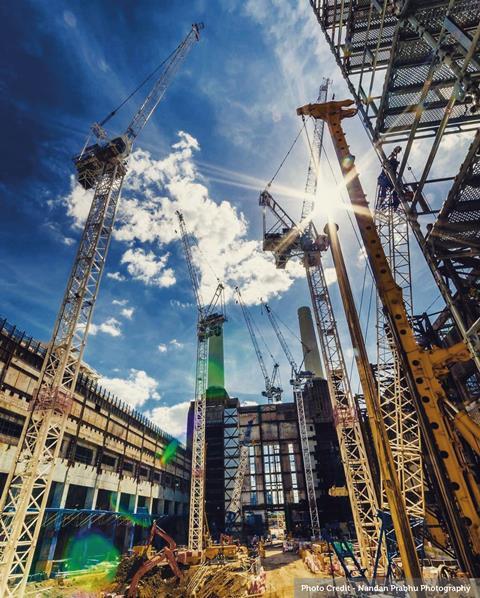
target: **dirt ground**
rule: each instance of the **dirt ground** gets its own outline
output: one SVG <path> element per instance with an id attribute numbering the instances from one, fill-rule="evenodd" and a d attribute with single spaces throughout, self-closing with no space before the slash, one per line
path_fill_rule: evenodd
<path id="1" fill-rule="evenodd" d="M 310 572 L 300 557 L 296 554 L 282 552 L 282 548 L 280 545 L 266 549 L 266 558 L 262 560 L 262 563 L 267 575 L 267 591 L 266 598 L 293 598 L 294 594 L 294 578 L 315 578 L 316 576 Z"/>
<path id="2" fill-rule="evenodd" d="M 264 598 L 294 598 L 294 578 L 316 578 L 314 574 L 310 572 L 298 555 L 291 553 L 283 553 L 281 545 L 266 548 L 266 557 L 261 561 L 267 575 L 267 592 Z M 104 575 L 98 573 L 91 575 L 86 575 L 66 581 L 66 587 L 59 587 L 58 582 L 50 580 L 41 584 L 29 584 L 29 598 L 98 598 L 101 589 L 108 585 Z"/>

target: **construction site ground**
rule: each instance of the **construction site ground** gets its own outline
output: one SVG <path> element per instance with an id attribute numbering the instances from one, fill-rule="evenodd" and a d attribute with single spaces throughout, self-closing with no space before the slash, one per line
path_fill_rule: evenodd
<path id="1" fill-rule="evenodd" d="M 294 578 L 318 578 L 318 576 L 310 572 L 298 554 L 289 552 L 283 553 L 281 544 L 267 547 L 262 563 L 266 572 L 267 580 L 267 591 L 264 598 L 292 598 L 294 594 Z M 62 581 L 50 580 L 36 584 L 29 584 L 28 597 L 63 598 L 100 598 L 105 590 L 109 586 L 108 575 L 104 572 L 97 570 L 90 573 L 76 576 Z"/>
<path id="2" fill-rule="evenodd" d="M 294 595 L 294 578 L 314 578 L 319 576 L 310 572 L 303 561 L 298 555 L 291 552 L 283 552 L 281 545 L 275 545 L 266 549 L 265 559 L 261 560 L 267 576 L 267 592 L 265 596 L 268 598 L 292 598 Z"/>

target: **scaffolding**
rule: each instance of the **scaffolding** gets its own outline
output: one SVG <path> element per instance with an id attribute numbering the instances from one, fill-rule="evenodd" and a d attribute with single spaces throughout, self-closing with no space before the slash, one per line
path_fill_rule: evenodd
<path id="1" fill-rule="evenodd" d="M 480 58 L 479 53 L 480 23 L 480 0 L 441 0 L 404 2 L 385 0 L 310 0 L 311 5 L 357 106 L 363 124 L 382 163 L 386 163 L 385 144 L 401 142 L 404 147 L 403 157 L 397 173 L 389 172 L 414 233 L 448 309 L 445 317 L 452 319 L 457 329 L 457 338 L 463 338 L 468 345 L 477 367 L 467 375 L 479 377 L 480 359 L 478 332 L 480 328 L 480 245 L 479 230 L 480 212 L 479 159 L 480 133 L 473 134 L 480 122 L 479 101 Z M 464 162 L 459 169 L 451 154 L 445 159 L 448 139 L 454 139 L 459 146 L 472 140 Z M 421 174 L 417 179 L 408 163 L 414 153 Z"/>

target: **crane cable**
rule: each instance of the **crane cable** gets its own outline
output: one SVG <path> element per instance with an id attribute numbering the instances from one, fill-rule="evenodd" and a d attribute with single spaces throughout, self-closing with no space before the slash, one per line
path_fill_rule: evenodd
<path id="1" fill-rule="evenodd" d="M 273 176 L 266 186 L 264 190 L 265 191 L 269 189 L 281 169 L 288 158 L 300 136 L 306 125 L 305 121 L 304 120 L 303 124 L 293 142 L 290 147 Z"/>

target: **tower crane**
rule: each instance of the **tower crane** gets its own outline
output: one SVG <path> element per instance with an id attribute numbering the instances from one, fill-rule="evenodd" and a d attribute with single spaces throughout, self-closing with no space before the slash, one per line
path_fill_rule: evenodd
<path id="1" fill-rule="evenodd" d="M 278 220 L 283 219 L 281 226 L 278 222 L 274 225 L 284 231 L 281 236 L 272 239 L 266 232 L 264 246 L 274 251 L 277 267 L 283 267 L 291 256 L 300 255 L 306 268 L 307 277 L 326 368 L 334 414 L 343 418 L 353 420 L 358 419 L 353 399 L 348 398 L 351 392 L 330 299 L 321 260 L 321 252 L 328 248 L 327 236 L 318 234 L 313 223 L 307 228 L 301 229 L 291 220 L 267 191 L 263 191 L 260 197 L 260 203 L 264 208 L 268 207 Z M 392 459 L 378 455 L 384 481 L 389 506 L 397 537 L 403 566 L 409 579 L 420 579 L 421 575 L 413 537 L 405 509 Z M 380 528 L 377 516 L 378 498 L 374 489 L 374 483 L 360 429 L 355 430 L 357 421 L 343 421 L 347 428 L 353 426 L 357 439 L 361 440 L 362 452 L 365 457 L 360 464 L 367 480 L 369 502 L 364 502 L 362 511 L 359 504 L 352 504 L 353 511 L 357 510 L 356 516 L 367 524 L 359 530 L 364 537 L 360 536 L 359 540 L 362 556 L 368 571 L 373 571 L 374 548 L 380 535 Z M 367 402 L 367 408 L 376 450 L 387 456 L 390 448 L 375 404 Z M 346 477 L 353 472 L 354 464 L 347 461 L 349 471 Z M 280 253 L 280 261 L 277 257 L 276 247 Z M 368 529 L 369 534 L 368 541 L 365 536 Z"/>
<path id="2" fill-rule="evenodd" d="M 205 485 L 206 451 L 205 441 L 206 433 L 206 401 L 208 370 L 208 349 L 209 339 L 213 336 L 221 335 L 223 324 L 226 320 L 223 299 L 224 288 L 222 284 L 218 284 L 210 304 L 205 304 L 201 295 L 199 277 L 193 261 L 191 239 L 186 227 L 183 215 L 178 210 L 176 214 L 178 218 L 183 247 L 197 307 L 197 351 L 192 454 L 192 470 L 189 521 L 188 546 L 190 550 L 201 551 L 204 545 L 205 511 L 204 503 Z"/>
<path id="3" fill-rule="evenodd" d="M 352 108 L 353 100 L 318 104 L 309 104 L 298 109 L 297 114 L 323 120 L 327 124 L 354 212 L 355 217 L 393 338 L 403 365 L 419 419 L 423 440 L 429 459 L 437 500 L 441 506 L 449 538 L 460 566 L 471 577 L 478 577 L 480 573 L 480 488 L 472 470 L 466 460 L 463 449 L 455 434 L 452 422 L 444 412 L 449 399 L 442 384 L 442 377 L 448 374 L 448 367 L 457 361 L 468 361 L 472 357 L 463 341 L 446 348 L 434 347 L 429 350 L 423 349 L 417 341 L 405 307 L 401 289 L 396 283 L 386 257 L 355 166 L 355 158 L 350 152 L 342 124 L 342 119 L 354 117 L 358 110 Z M 478 436 L 478 425 L 471 421 L 470 429 Z"/>
<path id="4" fill-rule="evenodd" d="M 104 267 L 123 181 L 128 167 L 127 161 L 135 140 L 154 112 L 174 74 L 199 36 L 202 25 L 197 23 L 165 64 L 153 87 L 123 135 L 88 147 L 75 160 L 79 183 L 86 189 L 94 189 L 94 196 L 41 371 L 19 442 L 12 469 L 7 479 L 0 504 L 0 597 L 23 596 L 28 578 L 50 490 L 55 463 L 58 458 L 68 418 L 73 402 L 73 397 L 99 286 Z"/>
<path id="5" fill-rule="evenodd" d="M 298 367 L 294 358 L 273 313 L 271 309 L 267 304 L 263 304 L 268 316 L 270 322 L 275 332 L 286 357 L 290 364 L 292 369 L 292 377 L 293 393 L 297 409 L 302 455 L 304 467 L 307 494 L 310 516 L 312 535 L 318 539 L 320 536 L 320 523 L 316 498 L 315 487 L 315 483 L 311 458 L 303 397 L 305 386 L 308 385 L 312 377 L 312 373 L 303 371 Z"/>
<path id="6" fill-rule="evenodd" d="M 275 362 L 273 368 L 272 376 L 269 376 L 256 336 L 252 320 L 244 303 L 239 288 L 235 286 L 235 294 L 236 294 L 247 326 L 262 374 L 264 378 L 265 386 L 265 390 L 261 394 L 267 398 L 269 403 L 276 402 L 281 402 L 283 389 L 275 385 L 278 373 L 279 364 Z"/>
<path id="7" fill-rule="evenodd" d="M 251 438 L 251 433 L 254 421 L 253 419 L 248 421 L 247 427 L 244 434 L 243 438 L 240 443 L 240 454 L 238 468 L 235 477 L 233 489 L 230 502 L 226 512 L 225 533 L 230 535 L 237 516 L 241 510 L 241 495 L 248 464 L 249 447 Z"/>
<path id="8" fill-rule="evenodd" d="M 376 325 L 377 345 L 377 356 L 375 368 L 375 375 L 377 386 L 377 395 L 391 446 L 408 515 L 425 519 L 425 486 L 421 434 L 417 415 L 406 377 L 396 350 L 395 343 L 386 320 L 382 303 L 377 293 L 376 302 L 377 321 Z M 412 316 L 413 303 L 412 299 L 409 230 L 407 216 L 395 190 L 383 169 L 378 179 L 374 216 L 377 228 L 386 256 L 397 284 L 402 288 L 403 296 L 408 313 Z M 401 149 L 398 145 L 389 157 L 389 164 L 396 172 L 398 165 L 397 155 Z M 382 502 L 386 502 L 385 493 L 383 493 Z M 315 123 L 324 122 L 315 119 Z"/>
<path id="9" fill-rule="evenodd" d="M 310 193 L 305 199 L 302 208 L 302 221 L 298 226 L 267 190 L 260 194 L 259 203 L 262 207 L 264 241 L 263 250 L 273 252 L 277 268 L 284 268 L 289 259 L 296 257 L 301 260 L 305 268 L 328 384 L 339 444 L 360 553 L 362 567 L 371 574 L 374 568 L 376 549 L 382 525 L 378 519 L 379 501 L 353 393 L 351 387 L 329 291 L 320 255 L 320 248 L 326 249 L 325 240 L 317 233 L 311 218 L 314 202 Z M 312 153 L 308 173 L 319 171 L 313 160 L 320 158 Z M 267 224 L 267 211 L 273 218 L 273 224 Z M 313 189 L 307 178 L 307 191 Z M 317 147 L 320 151 L 322 144 L 320 137 Z M 324 128 L 317 128 L 318 136 Z"/>

